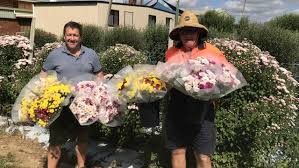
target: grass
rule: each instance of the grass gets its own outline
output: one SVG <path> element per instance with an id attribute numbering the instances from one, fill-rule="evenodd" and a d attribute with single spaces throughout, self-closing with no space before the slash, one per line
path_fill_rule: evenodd
<path id="1" fill-rule="evenodd" d="M 13 154 L 9 153 L 5 156 L 0 156 L 0 168 L 20 168 L 20 167 L 16 165 L 15 156 Z"/>

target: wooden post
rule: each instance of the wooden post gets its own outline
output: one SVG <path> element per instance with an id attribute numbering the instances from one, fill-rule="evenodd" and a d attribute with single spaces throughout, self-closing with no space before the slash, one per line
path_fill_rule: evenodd
<path id="1" fill-rule="evenodd" d="M 111 12 L 112 2 L 112 0 L 109 0 L 109 4 L 108 8 L 106 21 L 105 28 L 107 31 L 108 27 L 109 17 Z"/>
<path id="2" fill-rule="evenodd" d="M 169 32 L 168 35 L 174 27 L 174 23 L 175 24 L 173 19 L 170 19 L 169 30 Z M 169 37 L 168 39 L 168 48 L 173 47 L 173 39 L 172 41 Z"/>
<path id="3" fill-rule="evenodd" d="M 175 1 L 177 2 L 176 5 L 176 10 L 175 21 L 175 25 L 179 24 L 178 23 L 179 11 L 179 0 Z"/>
<path id="4" fill-rule="evenodd" d="M 32 18 L 30 30 L 30 46 L 32 50 L 32 51 L 29 57 L 30 61 L 33 57 L 34 48 L 33 50 L 34 44 L 35 28 L 35 22 L 36 18 L 35 20 L 34 9 L 34 4 L 32 4 L 32 11 L 33 9 L 32 14 Z"/>

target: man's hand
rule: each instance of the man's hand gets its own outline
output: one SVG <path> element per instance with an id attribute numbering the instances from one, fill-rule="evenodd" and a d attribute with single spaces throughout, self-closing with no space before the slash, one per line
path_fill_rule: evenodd
<path id="1" fill-rule="evenodd" d="M 101 72 L 98 72 L 96 75 L 96 81 L 100 81 L 104 79 L 104 74 L 101 70 Z"/>

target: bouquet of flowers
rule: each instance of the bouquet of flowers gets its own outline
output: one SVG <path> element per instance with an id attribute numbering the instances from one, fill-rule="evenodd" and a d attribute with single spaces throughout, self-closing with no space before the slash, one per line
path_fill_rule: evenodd
<path id="1" fill-rule="evenodd" d="M 72 86 L 73 90 L 72 88 L 73 95 L 75 95 L 74 99 L 69 107 L 72 112 L 80 124 L 81 125 L 89 125 L 93 123 L 98 120 L 98 115 L 97 106 L 92 95 L 93 90 L 96 86 L 96 82 L 94 81 L 82 81 Z"/>
<path id="2" fill-rule="evenodd" d="M 136 82 L 136 78 L 132 67 L 131 66 L 127 66 L 121 70 L 110 79 L 107 83 L 108 89 L 111 93 L 116 95 L 121 99 L 124 101 L 131 101 L 136 97 L 137 91 Z"/>
<path id="3" fill-rule="evenodd" d="M 166 95 L 167 91 L 167 90 L 165 82 L 159 79 L 156 74 L 155 67 L 154 65 L 138 64 L 134 66 L 134 70 L 135 76 L 136 77 L 135 82 L 132 82 L 137 86 L 135 86 L 137 89 L 137 93 L 135 98 L 135 102 L 140 103 L 147 103 L 155 101 L 162 98 Z"/>
<path id="4" fill-rule="evenodd" d="M 91 80 L 88 80 L 79 82 L 73 86 L 73 94 L 76 96 L 70 106 L 70 109 L 80 124 L 81 125 L 89 125 L 97 121 L 99 121 L 104 124 L 110 123 L 113 119 L 121 114 L 122 108 L 125 104 L 121 102 L 117 97 L 108 91 L 107 87 L 105 80 L 96 82 Z M 77 78 L 86 79 L 96 79 L 94 78 L 90 78 L 82 76 Z M 74 81 L 79 81 L 77 80 L 71 80 Z"/>
<path id="5" fill-rule="evenodd" d="M 168 70 L 174 70 L 169 67 L 176 66 L 180 66 L 179 71 L 171 72 L 161 72 L 162 76 L 164 76 L 173 87 L 180 91 L 197 99 L 204 100 L 208 100 L 222 97 L 233 91 L 242 87 L 247 84 L 246 81 L 240 72 L 232 65 L 228 63 L 222 63 L 216 59 L 210 58 L 198 57 L 194 59 L 187 60 L 179 65 L 175 64 L 170 66 L 166 63 L 159 66 L 165 69 L 168 65 Z M 168 74 L 172 74 L 172 76 L 167 78 Z"/>
<path id="6" fill-rule="evenodd" d="M 47 75 L 40 74 L 31 79 L 29 83 L 23 88 L 19 96 L 16 101 L 12 110 L 12 117 L 13 121 L 18 122 L 32 122 L 37 124 L 43 127 L 45 127 L 49 125 L 58 117 L 63 106 L 65 106 L 69 103 L 68 98 L 70 94 L 70 89 L 69 85 L 67 85 L 58 80 L 55 72 L 48 72 Z"/>
<path id="7" fill-rule="evenodd" d="M 131 66 L 128 66 L 119 71 L 109 82 L 108 85 L 112 91 L 117 93 L 118 96 L 124 99 L 128 102 L 142 103 L 151 102 L 163 98 L 167 92 L 166 85 L 163 81 L 158 78 L 155 71 L 155 66 L 142 64 L 138 64 L 134 66 L 134 70 Z"/>
<path id="8" fill-rule="evenodd" d="M 110 93 L 107 87 L 107 84 L 103 83 L 99 83 L 94 90 L 92 94 L 92 95 L 94 98 L 95 102 L 97 105 L 97 110 L 99 114 L 99 121 L 104 124 L 108 124 L 114 120 L 115 119 L 122 116 L 123 113 L 126 108 L 126 102 L 122 99 L 120 99 L 117 95 L 113 94 Z"/>

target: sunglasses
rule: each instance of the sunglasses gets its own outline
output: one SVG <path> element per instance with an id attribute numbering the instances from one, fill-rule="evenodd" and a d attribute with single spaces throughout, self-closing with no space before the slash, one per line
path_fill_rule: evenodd
<path id="1" fill-rule="evenodd" d="M 198 29 L 196 28 L 181 28 L 179 31 L 179 32 L 184 34 L 185 33 L 194 33 L 198 32 Z"/>

